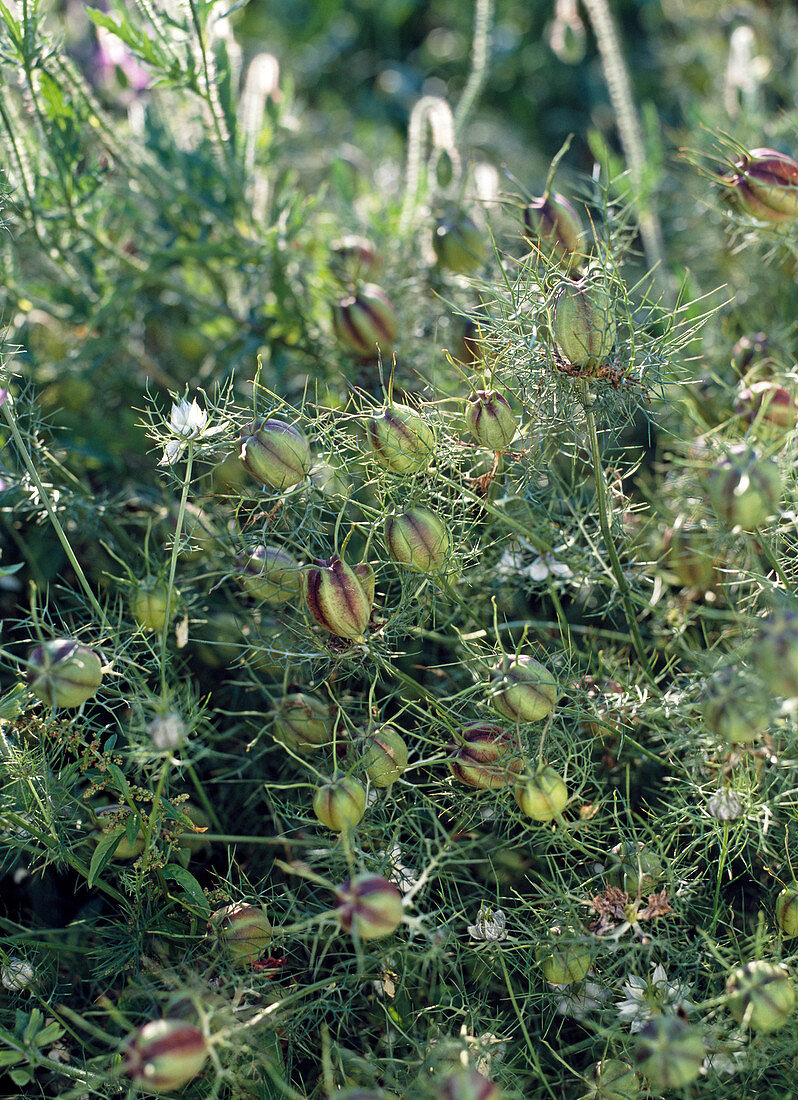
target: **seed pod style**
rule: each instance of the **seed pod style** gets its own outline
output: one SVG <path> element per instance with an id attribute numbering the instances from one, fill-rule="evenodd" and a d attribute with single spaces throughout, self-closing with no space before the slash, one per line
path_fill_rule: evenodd
<path id="1" fill-rule="evenodd" d="M 435 1100 L 501 1100 L 503 1093 L 497 1084 L 476 1070 L 462 1069 L 446 1076 L 444 1080 L 439 1085 L 435 1094 Z"/>
<path id="2" fill-rule="evenodd" d="M 280 605 L 296 599 L 302 591 L 302 569 L 292 556 L 281 548 L 273 546 L 258 546 L 250 553 L 243 553 L 237 557 L 237 572 L 239 580 L 247 594 L 256 600 L 274 605 Z"/>
<path id="3" fill-rule="evenodd" d="M 562 282 L 556 292 L 553 316 L 553 331 L 555 340 L 562 355 L 572 366 L 589 373 L 602 364 L 608 357 L 615 343 L 616 327 L 612 301 L 607 291 L 601 285 L 584 280 L 577 282 Z"/>
<path id="4" fill-rule="evenodd" d="M 742 208 L 760 220 L 772 223 L 781 223 L 798 218 L 798 161 L 787 155 L 768 148 L 758 148 L 749 152 L 735 165 L 737 172 L 732 181 L 733 193 Z"/>
<path id="5" fill-rule="evenodd" d="M 774 379 L 762 379 L 743 386 L 739 391 L 735 403 L 735 412 L 749 424 L 753 425 L 757 437 L 767 439 L 780 437 L 792 431 L 798 423 L 798 404 L 790 391 Z"/>
<path id="6" fill-rule="evenodd" d="M 739 526 L 750 531 L 762 524 L 767 517 L 777 509 L 783 490 L 782 479 L 778 466 L 771 460 L 762 458 L 757 451 L 743 445 L 730 450 L 708 473 L 707 480 L 710 501 L 717 515 L 731 526 Z"/>
<path id="7" fill-rule="evenodd" d="M 435 432 L 420 415 L 410 408 L 400 404 L 394 404 L 374 413 L 366 422 L 366 436 L 374 457 L 380 465 L 396 474 L 414 473 L 428 466 L 433 456 L 436 444 Z"/>
<path id="8" fill-rule="evenodd" d="M 769 1032 L 784 1026 L 793 1012 L 796 1004 L 796 988 L 786 967 L 762 961 L 754 961 L 736 969 L 729 976 L 726 983 L 727 1007 L 737 1022 L 749 1027 L 754 1031 Z"/>
<path id="9" fill-rule="evenodd" d="M 360 762 L 372 785 L 378 788 L 387 788 L 400 777 L 407 767 L 409 754 L 407 745 L 400 733 L 392 725 L 384 725 L 369 733 L 358 741 L 358 748 L 361 754 Z"/>
<path id="10" fill-rule="evenodd" d="M 490 703 L 504 716 L 516 722 L 536 722 L 545 718 L 555 707 L 558 697 L 557 683 L 552 673 L 543 665 L 527 654 L 512 658 L 506 656 L 492 673 Z"/>
<path id="11" fill-rule="evenodd" d="M 540 943 L 536 950 L 535 956 L 542 969 L 546 981 L 555 985 L 568 985 L 581 981 L 586 975 L 591 963 L 591 952 L 585 945 L 560 939 L 553 941 Z"/>
<path id="12" fill-rule="evenodd" d="M 172 589 L 171 598 L 168 597 L 168 586 L 166 581 L 150 575 L 143 579 L 133 593 L 131 600 L 131 610 L 134 618 L 142 630 L 160 633 L 164 631 L 176 613 L 180 595 L 176 587 Z"/>
<path id="13" fill-rule="evenodd" d="M 310 447 L 303 433 L 299 428 L 277 419 L 254 420 L 244 428 L 239 436 L 241 445 L 240 458 L 246 470 L 258 481 L 277 489 L 289 488 L 303 481 L 306 477 L 311 465 Z"/>
<path id="14" fill-rule="evenodd" d="M 783 888 L 777 897 L 775 905 L 776 919 L 779 927 L 785 936 L 792 937 L 798 936 L 798 883 L 794 882 Z"/>
<path id="15" fill-rule="evenodd" d="M 366 788 L 354 778 L 345 776 L 331 779 L 316 789 L 313 799 L 313 810 L 319 821 L 330 829 L 339 832 L 347 831 L 357 825 L 363 816 L 366 805 Z"/>
<path id="16" fill-rule="evenodd" d="M 568 800 L 568 791 L 562 776 L 549 766 L 545 766 L 531 775 L 521 778 L 514 788 L 514 796 L 519 807 L 525 815 L 536 821 L 545 822 L 551 820 L 564 811 Z"/>
<path id="17" fill-rule="evenodd" d="M 736 669 L 730 667 L 716 671 L 706 683 L 701 697 L 701 707 L 704 724 L 709 731 L 733 744 L 746 744 L 757 740 L 767 729 L 770 722 L 771 709 L 766 695 L 759 684 Z"/>
<path id="18" fill-rule="evenodd" d="M 274 738 L 289 747 L 301 751 L 311 750 L 325 744 L 329 744 L 332 739 L 332 715 L 329 706 L 322 700 L 315 696 L 300 692 L 294 692 L 283 696 L 276 704 L 273 726 Z"/>
<path id="19" fill-rule="evenodd" d="M 373 284 L 365 284 L 354 293 L 341 298 L 333 308 L 333 327 L 336 338 L 345 350 L 363 358 L 376 359 L 378 351 L 384 356 L 390 355 L 398 334 L 398 323 L 395 308 L 383 289 Z"/>
<path id="20" fill-rule="evenodd" d="M 665 870 L 658 854 L 641 842 L 626 841 L 617 843 L 611 850 L 605 875 L 609 884 L 624 891 L 632 897 L 646 895 L 664 876 Z"/>
<path id="21" fill-rule="evenodd" d="M 385 543 L 391 558 L 397 563 L 419 573 L 438 575 L 446 572 L 451 559 L 451 542 L 447 525 L 437 516 L 425 508 L 413 508 L 407 512 L 386 518 L 384 529 Z"/>
<path id="22" fill-rule="evenodd" d="M 798 698 L 798 613 L 786 610 L 779 610 L 763 621 L 751 648 L 752 663 L 765 689 L 774 695 L 786 698 Z"/>
<path id="23" fill-rule="evenodd" d="M 485 260 L 486 252 L 485 243 L 482 234 L 472 219 L 463 211 L 453 207 L 448 210 L 437 221 L 433 235 L 433 248 L 439 265 L 454 273 L 468 275 L 473 274 Z"/>
<path id="24" fill-rule="evenodd" d="M 207 924 L 207 936 L 220 944 L 233 963 L 240 968 L 248 968 L 256 958 L 268 945 L 272 939 L 272 927 L 263 909 L 243 902 L 228 905 L 212 913 Z"/>
<path id="25" fill-rule="evenodd" d="M 678 1016 L 661 1014 L 650 1019 L 638 1033 L 637 1040 L 636 1060 L 639 1071 L 657 1089 L 682 1088 L 700 1075 L 705 1055 L 704 1044 L 700 1031 Z"/>
<path id="26" fill-rule="evenodd" d="M 47 641 L 36 647 L 29 653 L 27 665 L 27 680 L 31 690 L 38 699 L 51 707 L 66 708 L 78 707 L 95 695 L 102 681 L 102 663 L 97 653 L 88 647 L 72 639 L 56 639 Z"/>
<path id="27" fill-rule="evenodd" d="M 641 1082 L 631 1066 L 624 1062 L 617 1059 L 602 1059 L 594 1068 L 590 1090 L 579 1100 L 633 1100 L 640 1095 L 641 1088 Z"/>
<path id="28" fill-rule="evenodd" d="M 336 555 L 328 559 L 318 559 L 305 573 L 303 585 L 306 604 L 313 618 L 323 627 L 332 634 L 348 640 L 361 640 L 370 620 L 374 597 L 374 577 L 372 568 L 365 564 L 352 568 Z"/>
<path id="29" fill-rule="evenodd" d="M 523 217 L 526 237 L 533 246 L 544 252 L 550 251 L 558 258 L 573 257 L 579 248 L 583 232 L 581 221 L 573 205 L 561 194 L 556 193 L 552 195 L 547 194 L 535 199 L 524 208 Z"/>
<path id="30" fill-rule="evenodd" d="M 361 940 L 384 938 L 392 934 L 401 924 L 403 913 L 402 896 L 396 886 L 380 876 L 368 874 L 362 874 L 344 882 L 336 891 L 337 904 L 336 913 L 342 930 L 356 934 Z"/>
<path id="31" fill-rule="evenodd" d="M 199 1074 L 206 1062 L 209 1054 L 207 1042 L 199 1028 L 182 1020 L 162 1019 L 148 1023 L 136 1031 L 129 1039 L 126 1045 L 123 1069 L 136 1085 L 148 1091 L 161 1092 L 174 1092 Z"/>
<path id="32" fill-rule="evenodd" d="M 520 742 L 515 731 L 509 731 L 499 726 L 475 721 L 459 730 L 458 739 L 451 743 L 448 766 L 454 777 L 466 785 L 485 790 L 500 789 L 515 781 L 525 765 Z"/>
<path id="33" fill-rule="evenodd" d="M 468 397 L 466 404 L 465 419 L 470 432 L 480 445 L 494 451 L 499 451 L 509 446 L 517 432 L 517 424 L 508 401 L 496 391 L 487 391 L 481 390 Z"/>

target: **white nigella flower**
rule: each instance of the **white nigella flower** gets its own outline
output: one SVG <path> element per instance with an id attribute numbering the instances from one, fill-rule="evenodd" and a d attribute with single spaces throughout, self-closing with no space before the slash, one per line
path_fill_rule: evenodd
<path id="1" fill-rule="evenodd" d="M 474 925 L 468 927 L 468 931 L 473 939 L 493 942 L 505 939 L 507 935 L 506 930 L 506 915 L 501 909 L 493 910 L 489 906 L 482 905 Z"/>
<path id="2" fill-rule="evenodd" d="M 174 465 L 180 458 L 187 442 L 200 436 L 208 426 L 208 412 L 198 405 L 196 398 L 190 402 L 184 397 L 178 404 L 172 404 L 169 427 L 173 437 L 166 444 L 163 457 L 158 465 Z"/>
<path id="3" fill-rule="evenodd" d="M 691 1005 L 688 987 L 681 983 L 668 981 L 664 967 L 659 963 L 648 979 L 632 975 L 624 984 L 625 998 L 616 1005 L 619 1016 L 630 1021 L 630 1032 L 637 1033 L 655 1015 L 660 1015 L 665 1008 L 683 1008 L 687 1011 Z"/>
<path id="4" fill-rule="evenodd" d="M 708 1052 L 702 1067 L 706 1071 L 713 1071 L 719 1074 L 734 1074 L 741 1070 L 747 1058 L 747 1046 L 745 1033 L 740 1030 L 735 1030 L 726 1036 L 718 1035 L 711 1037 L 705 1037 L 705 1045 Z"/>
<path id="5" fill-rule="evenodd" d="M 387 878 L 396 885 L 404 894 L 415 886 L 418 880 L 418 872 L 414 869 L 405 865 L 402 860 L 403 854 L 399 845 L 394 843 L 385 854 L 390 862 L 390 873 Z"/>
<path id="6" fill-rule="evenodd" d="M 531 562 L 525 562 L 524 551 L 534 551 L 532 545 L 522 538 L 513 541 L 505 550 L 495 568 L 496 574 L 501 577 L 524 577 L 537 582 L 544 581 L 549 577 L 569 579 L 574 575 L 568 565 L 557 560 L 552 553 L 535 556 Z"/>
<path id="7" fill-rule="evenodd" d="M 580 1020 L 585 1019 L 601 1006 L 607 997 L 609 991 L 587 977 L 584 981 L 569 985 L 552 984 L 550 988 L 562 994 L 558 999 L 556 1009 L 558 1014 Z"/>
<path id="8" fill-rule="evenodd" d="M 165 714 L 159 715 L 147 726 L 147 731 L 151 738 L 153 747 L 160 751 L 176 749 L 181 745 L 185 737 L 186 729 L 185 724 L 177 712 L 171 711 Z"/>
<path id="9" fill-rule="evenodd" d="M 557 561 L 551 553 L 548 553 L 538 557 L 524 570 L 531 580 L 542 581 L 550 577 L 569 579 L 574 575 L 567 564 Z"/>
<path id="10" fill-rule="evenodd" d="M 0 982 L 5 989 L 18 992 L 27 989 L 33 984 L 35 977 L 35 970 L 32 964 L 28 961 L 16 956 L 12 956 L 0 966 Z"/>

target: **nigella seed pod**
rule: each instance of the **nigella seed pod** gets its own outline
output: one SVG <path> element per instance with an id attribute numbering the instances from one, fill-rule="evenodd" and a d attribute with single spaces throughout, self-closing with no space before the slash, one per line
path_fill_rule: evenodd
<path id="1" fill-rule="evenodd" d="M 755 961 L 738 968 L 729 975 L 726 985 L 727 1007 L 737 1022 L 749 1027 L 754 1031 L 771 1032 L 785 1025 L 794 1010 L 796 1002 L 796 988 L 786 967 L 762 961 Z"/>
<path id="2" fill-rule="evenodd" d="M 765 688 L 774 695 L 786 698 L 798 698 L 798 613 L 787 611 L 778 611 L 763 622 L 758 635 L 752 646 L 752 659 L 755 669 Z"/>
<path id="3" fill-rule="evenodd" d="M 132 842 L 128 839 L 126 830 L 122 831 L 123 824 L 128 820 L 121 814 L 117 806 L 105 806 L 94 811 L 98 831 L 92 834 L 90 839 L 98 844 L 111 833 L 120 832 L 121 838 L 115 848 L 113 854 L 114 859 L 124 861 L 135 858 L 143 852 L 145 844 L 145 834 L 139 826 Z"/>
<path id="4" fill-rule="evenodd" d="M 228 905 L 212 913 L 207 923 L 207 937 L 220 944 L 229 958 L 237 967 L 248 968 L 272 940 L 272 927 L 263 909 L 259 907 L 240 902 Z"/>
<path id="5" fill-rule="evenodd" d="M 605 873 L 608 883 L 634 897 L 646 895 L 664 876 L 665 870 L 659 856 L 643 843 L 627 841 L 618 843 L 611 849 L 607 869 Z"/>
<path id="6" fill-rule="evenodd" d="M 284 695 L 276 704 L 273 727 L 274 738 L 288 747 L 301 751 L 310 750 L 332 742 L 332 716 L 329 706 L 318 697 L 299 692 Z"/>
<path id="7" fill-rule="evenodd" d="M 333 328 L 337 339 L 344 349 L 364 358 L 375 359 L 379 351 L 384 356 L 390 355 L 398 334 L 398 323 L 395 308 L 386 294 L 377 285 L 365 284 L 356 293 L 345 296 L 333 307 Z"/>
<path id="8" fill-rule="evenodd" d="M 475 1070 L 463 1069 L 447 1076 L 435 1093 L 436 1100 L 501 1100 L 503 1094 L 500 1088 L 488 1078 Z"/>
<path id="9" fill-rule="evenodd" d="M 374 457 L 380 465 L 394 473 L 401 474 L 413 473 L 428 466 L 434 454 L 436 439 L 433 429 L 413 409 L 396 403 L 374 413 L 366 422 L 366 435 Z"/>
<path id="10" fill-rule="evenodd" d="M 523 217 L 525 231 L 524 235 L 531 245 L 544 253 L 550 252 L 560 260 L 567 258 L 572 259 L 579 248 L 583 232 L 580 218 L 572 204 L 562 194 L 545 195 L 535 199 L 524 208 Z"/>
<path id="11" fill-rule="evenodd" d="M 162 1019 L 146 1024 L 132 1035 L 126 1045 L 123 1069 L 136 1085 L 149 1091 L 162 1092 L 171 1092 L 181 1087 L 199 1074 L 209 1055 L 208 1044 L 200 1029 L 182 1020 Z"/>
<path id="12" fill-rule="evenodd" d="M 580 1100 L 633 1100 L 640 1095 L 641 1088 L 641 1082 L 631 1066 L 617 1059 L 603 1059 L 595 1065 L 590 1091 Z"/>
<path id="13" fill-rule="evenodd" d="M 561 936 L 558 929 L 551 930 L 558 938 L 553 941 L 545 942 L 538 945 L 535 954 L 536 961 L 540 964 L 546 981 L 555 985 L 569 985 L 581 981 L 586 975 L 592 961 L 590 950 L 583 944 Z"/>
<path id="14" fill-rule="evenodd" d="M 638 1032 L 636 1056 L 638 1069 L 656 1089 L 680 1088 L 692 1082 L 700 1074 L 705 1056 L 704 1044 L 700 1031 L 678 1016 L 662 1014 L 655 1016 Z"/>
<path id="15" fill-rule="evenodd" d="M 761 457 L 757 451 L 744 445 L 734 448 L 707 473 L 708 492 L 711 504 L 718 516 L 731 526 L 739 526 L 748 531 L 752 530 L 759 526 L 777 509 L 783 490 L 781 474 L 775 462 Z"/>
<path id="16" fill-rule="evenodd" d="M 239 436 L 241 445 L 240 458 L 246 470 L 257 480 L 276 489 L 287 489 L 305 480 L 311 465 L 311 454 L 307 439 L 299 428 L 277 419 L 268 419 L 264 421 L 255 420 L 244 428 Z"/>
<path id="17" fill-rule="evenodd" d="M 395 562 L 417 572 L 436 575 L 446 572 L 451 559 L 451 542 L 447 526 L 437 515 L 423 508 L 414 508 L 407 512 L 387 518 L 384 527 L 384 537 L 389 554 Z"/>
<path id="18" fill-rule="evenodd" d="M 379 788 L 387 788 L 401 776 L 407 767 L 409 756 L 408 747 L 401 735 L 393 726 L 384 725 L 358 740 L 358 748 L 361 754 L 360 762 L 372 785 Z"/>
<path id="19" fill-rule="evenodd" d="M 302 587 L 302 568 L 283 548 L 271 546 L 258 546 L 252 552 L 239 555 L 237 559 L 238 566 L 237 571 L 239 580 L 245 590 L 253 599 L 275 605 L 284 604 L 299 597 Z"/>
<path id="20" fill-rule="evenodd" d="M 332 779 L 315 790 L 313 800 L 313 809 L 318 820 L 328 828 L 338 832 L 348 831 L 359 823 L 365 811 L 366 803 L 366 788 L 354 778 L 346 776 Z"/>
<path id="21" fill-rule="evenodd" d="M 468 275 L 473 274 L 484 262 L 486 250 L 482 234 L 472 219 L 464 211 L 452 207 L 437 221 L 433 235 L 433 248 L 439 265 L 454 273 Z"/>
<path id="22" fill-rule="evenodd" d="M 362 564 L 353 569 L 336 555 L 328 559 L 318 560 L 307 570 L 304 580 L 304 592 L 307 606 L 314 619 L 331 634 L 350 640 L 361 640 L 370 620 L 374 597 L 374 575 L 370 566 Z"/>
<path id="23" fill-rule="evenodd" d="M 777 897 L 775 905 L 776 919 L 779 927 L 785 936 L 792 938 L 798 936 L 798 883 L 794 882 L 783 888 Z"/>
<path id="24" fill-rule="evenodd" d="M 180 597 L 180 592 L 173 587 L 170 598 L 167 582 L 150 575 L 144 578 L 133 593 L 131 601 L 131 610 L 134 618 L 141 629 L 162 634 L 175 615 Z"/>
<path id="25" fill-rule="evenodd" d="M 517 779 L 525 764 L 519 740 L 515 731 L 509 731 L 499 726 L 486 723 L 477 722 L 465 726 L 451 745 L 448 766 L 454 777 L 464 784 L 484 790 L 501 789 Z"/>
<path id="26" fill-rule="evenodd" d="M 517 432 L 517 424 L 508 401 L 499 392 L 479 390 L 467 399 L 465 415 L 467 426 L 479 445 L 494 451 L 499 451 L 509 446 Z"/>
<path id="27" fill-rule="evenodd" d="M 733 192 L 742 208 L 756 218 L 771 223 L 790 221 L 798 217 L 798 161 L 787 155 L 768 148 L 758 148 L 748 153 L 735 165 L 737 172 L 732 181 Z"/>
<path id="28" fill-rule="evenodd" d="M 103 672 L 101 659 L 94 650 L 72 639 L 57 639 L 44 642 L 29 653 L 27 665 L 27 680 L 32 692 L 39 700 L 52 707 L 63 708 L 77 707 L 93 697 L 101 684 Z"/>
<path id="29" fill-rule="evenodd" d="M 793 430 L 798 422 L 798 404 L 790 391 L 773 379 L 764 379 L 750 383 L 739 390 L 735 404 L 735 412 L 749 424 L 753 426 L 757 437 L 765 439 L 780 437 Z"/>
<path id="30" fill-rule="evenodd" d="M 344 931 L 351 932 L 363 940 L 384 938 L 396 931 L 402 921 L 403 911 L 402 897 L 397 887 L 380 876 L 368 874 L 362 874 L 343 883 L 336 891 L 337 904 L 336 913 L 341 927 Z"/>
<path id="31" fill-rule="evenodd" d="M 767 730 L 770 720 L 770 708 L 769 701 L 759 685 L 732 667 L 719 670 L 709 678 L 702 693 L 701 707 L 704 724 L 709 731 L 733 744 L 747 744 L 755 741 Z"/>
<path id="32" fill-rule="evenodd" d="M 615 342 L 616 326 L 611 297 L 601 285 L 583 280 L 579 282 L 564 282 L 556 289 L 553 316 L 553 331 L 555 340 L 564 358 L 574 367 L 587 372 L 593 371 L 608 358 Z"/>
<path id="33" fill-rule="evenodd" d="M 562 776 L 549 766 L 540 769 L 532 775 L 521 779 L 514 788 L 514 796 L 519 807 L 525 815 L 536 821 L 544 822 L 549 821 L 562 813 L 568 802 L 568 791 Z"/>
<path id="34" fill-rule="evenodd" d="M 331 243 L 331 268 L 334 274 L 346 284 L 374 275 L 380 265 L 377 250 L 373 242 L 364 237 L 355 235 L 348 235 Z"/>
<path id="35" fill-rule="evenodd" d="M 493 670 L 490 701 L 496 710 L 514 722 L 537 722 L 547 717 L 555 707 L 558 697 L 558 688 L 556 679 L 546 667 L 528 655 L 521 655 L 514 658 L 507 657 Z"/>

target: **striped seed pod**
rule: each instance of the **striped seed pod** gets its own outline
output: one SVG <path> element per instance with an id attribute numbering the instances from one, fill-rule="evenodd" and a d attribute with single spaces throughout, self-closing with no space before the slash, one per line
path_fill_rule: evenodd
<path id="1" fill-rule="evenodd" d="M 447 526 L 438 516 L 424 508 L 414 508 L 409 511 L 386 519 L 384 527 L 385 542 L 390 556 L 395 562 L 419 573 L 434 574 L 445 572 L 450 559 L 451 542 Z"/>
<path id="2" fill-rule="evenodd" d="M 559 260 L 573 256 L 579 248 L 583 230 L 578 214 L 572 204 L 562 195 L 556 193 L 552 195 L 547 194 L 535 199 L 524 208 L 523 216 L 524 226 L 524 237 L 532 244 L 543 252 L 551 251 Z"/>
<path id="3" fill-rule="evenodd" d="M 240 458 L 246 470 L 260 482 L 267 484 L 276 489 L 285 489 L 303 481 L 307 475 L 311 464 L 310 448 L 304 435 L 299 428 L 276 419 L 269 419 L 265 421 L 253 421 L 243 429 L 240 435 L 241 448 Z"/>
<path id="4" fill-rule="evenodd" d="M 344 931 L 351 931 L 363 940 L 384 938 L 392 934 L 400 925 L 403 914 L 402 895 L 396 886 L 380 876 L 368 874 L 362 874 L 344 882 L 336 891 L 337 904 L 336 911 L 339 923 Z"/>
<path id="5" fill-rule="evenodd" d="M 502 450 L 508 446 L 517 432 L 517 424 L 508 401 L 499 392 L 479 390 L 467 399 L 465 414 L 466 423 L 471 433 L 480 445 L 494 451 Z"/>
<path id="6" fill-rule="evenodd" d="M 758 148 L 747 153 L 735 166 L 737 171 L 732 181 L 732 195 L 744 211 L 759 220 L 776 224 L 798 219 L 798 162 L 789 156 L 767 148 Z"/>
<path id="7" fill-rule="evenodd" d="M 458 737 L 450 746 L 449 768 L 455 778 L 467 785 L 484 790 L 501 789 L 517 779 L 524 767 L 524 761 L 519 740 L 515 732 L 489 723 L 476 722 L 468 725 L 459 731 Z"/>
<path id="8" fill-rule="evenodd" d="M 370 620 L 374 597 L 374 575 L 370 566 L 362 564 L 352 568 L 336 555 L 328 559 L 318 560 L 307 570 L 304 580 L 304 591 L 306 604 L 314 619 L 332 634 L 345 639 L 358 640 L 362 638 Z"/>
<path id="9" fill-rule="evenodd" d="M 27 665 L 27 680 L 33 694 L 48 706 L 72 708 L 79 706 L 94 696 L 102 681 L 102 663 L 97 653 L 88 647 L 72 639 L 55 639 L 43 643 L 30 652 Z"/>
<path id="10" fill-rule="evenodd" d="M 412 409 L 396 403 L 374 413 L 365 424 L 366 436 L 374 457 L 380 465 L 396 474 L 410 474 L 427 467 L 432 459 L 436 443 L 435 433 L 430 425 Z"/>
<path id="11" fill-rule="evenodd" d="M 123 1069 L 135 1084 L 149 1091 L 162 1092 L 172 1092 L 196 1077 L 202 1069 L 209 1055 L 208 1045 L 200 1029 L 182 1020 L 161 1019 L 147 1023 L 132 1035 L 126 1045 Z"/>
<path id="12" fill-rule="evenodd" d="M 366 284 L 355 293 L 347 295 L 338 301 L 333 308 L 333 328 L 337 339 L 344 349 L 364 358 L 375 359 L 379 350 L 385 356 L 391 354 L 398 332 L 398 323 L 395 308 L 386 294 L 376 285 Z"/>

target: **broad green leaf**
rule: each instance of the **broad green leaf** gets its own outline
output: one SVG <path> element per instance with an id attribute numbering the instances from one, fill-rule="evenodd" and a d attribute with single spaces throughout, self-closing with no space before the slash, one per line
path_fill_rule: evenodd
<path id="1" fill-rule="evenodd" d="M 184 890 L 188 898 L 201 912 L 205 919 L 210 915 L 210 906 L 201 886 L 194 876 L 187 869 L 175 864 L 170 864 L 162 869 L 162 873 L 166 879 L 174 882 Z"/>
<path id="2" fill-rule="evenodd" d="M 91 888 L 107 864 L 113 857 L 115 851 L 125 834 L 124 826 L 120 826 L 101 838 L 92 856 L 87 879 L 87 885 Z"/>

